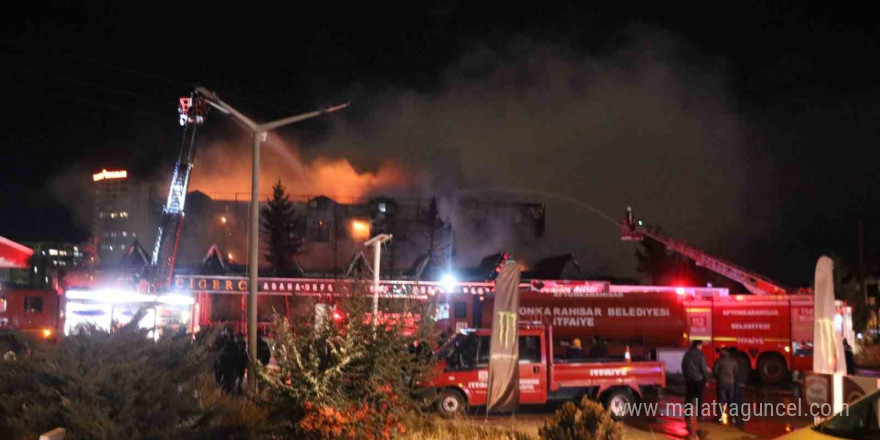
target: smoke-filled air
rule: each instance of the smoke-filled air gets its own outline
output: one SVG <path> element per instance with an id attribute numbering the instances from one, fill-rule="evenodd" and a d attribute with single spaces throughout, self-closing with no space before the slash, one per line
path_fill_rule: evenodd
<path id="1" fill-rule="evenodd" d="M 748 222 L 729 213 L 769 217 L 765 207 L 773 197 L 769 166 L 748 143 L 753 136 L 728 99 L 724 61 L 698 52 L 683 41 L 660 31 L 633 31 L 626 43 L 600 57 L 581 56 L 565 45 L 546 45 L 527 40 L 514 41 L 502 50 L 478 45 L 438 75 L 438 85 L 429 92 L 396 89 L 368 90 L 352 85 L 352 107 L 361 117 L 354 118 L 344 112 L 325 118 L 331 126 L 329 133 L 307 149 L 274 133 L 263 146 L 261 193 L 268 194 L 271 184 L 280 179 L 294 195 L 328 195 L 340 200 L 378 195 L 440 198 L 444 216 L 455 224 L 454 199 L 463 197 L 515 199 L 547 203 L 547 235 L 540 246 L 559 253 L 565 248 L 574 253 L 589 275 L 634 274 L 633 245 L 621 243 L 615 226 L 587 208 L 587 204 L 619 219 L 627 206 L 633 206 L 638 216 L 705 249 L 727 249 L 725 256 L 735 260 L 744 250 L 741 244 L 764 234 L 755 224 L 771 225 L 771 218 Z M 190 187 L 218 198 L 246 198 L 250 187 L 250 141 L 242 137 L 200 147 Z M 474 264 L 480 256 L 506 249 L 506 231 L 500 226 L 493 236 L 469 236 L 467 230 L 456 230 L 458 264 Z M 527 188 L 532 191 L 518 193 L 511 188 Z"/>

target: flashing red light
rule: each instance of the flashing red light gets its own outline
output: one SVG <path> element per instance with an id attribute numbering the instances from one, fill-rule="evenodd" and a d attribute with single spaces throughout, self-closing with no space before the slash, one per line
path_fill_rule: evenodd
<path id="1" fill-rule="evenodd" d="M 338 321 L 342 319 L 342 315 L 338 312 L 333 312 L 332 316 L 333 320 Z"/>
<path id="2" fill-rule="evenodd" d="M 676 287 L 675 290 L 676 294 L 682 296 L 686 294 L 686 291 L 684 287 Z"/>

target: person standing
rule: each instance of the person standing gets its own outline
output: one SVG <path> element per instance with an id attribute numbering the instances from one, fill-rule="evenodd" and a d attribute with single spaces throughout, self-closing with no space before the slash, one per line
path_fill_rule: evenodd
<path id="1" fill-rule="evenodd" d="M 241 361 L 240 349 L 233 333 L 231 327 L 227 327 L 218 340 L 219 352 L 218 357 L 220 382 L 223 389 L 227 394 L 232 394 L 235 392 L 236 382 Z"/>
<path id="2" fill-rule="evenodd" d="M 702 340 L 696 340 L 691 342 L 691 347 L 685 354 L 682 359 L 681 369 L 686 383 L 685 407 L 684 417 L 689 431 L 693 431 L 695 427 L 695 421 L 699 419 L 700 413 L 700 407 L 706 382 L 709 378 L 711 374 L 707 366 L 706 359 L 702 352 Z M 689 415 L 695 418 L 693 423 Z"/>
<path id="3" fill-rule="evenodd" d="M 847 338 L 843 338 L 843 344 L 845 357 L 846 375 L 855 375 L 855 364 L 853 351 L 852 347 L 848 342 Z"/>
<path id="4" fill-rule="evenodd" d="M 713 368 L 713 372 L 716 379 L 716 392 L 718 402 L 721 406 L 720 422 L 724 420 L 724 413 L 728 414 L 728 420 L 732 422 L 731 411 L 731 407 L 736 405 L 735 389 L 738 373 L 738 364 L 728 348 L 721 348 L 721 356 L 716 362 Z M 739 407 L 733 410 L 733 414 L 739 415 Z"/>
<path id="5" fill-rule="evenodd" d="M 258 329 L 257 338 L 257 356 L 261 364 L 266 367 L 270 361 L 271 357 L 271 353 L 270 348 L 267 342 L 265 341 L 263 331 Z"/>

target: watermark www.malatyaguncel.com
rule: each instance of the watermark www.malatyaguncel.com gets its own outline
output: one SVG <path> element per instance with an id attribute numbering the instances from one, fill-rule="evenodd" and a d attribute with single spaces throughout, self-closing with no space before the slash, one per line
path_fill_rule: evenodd
<path id="1" fill-rule="evenodd" d="M 722 404 L 718 402 L 701 402 L 697 412 L 697 405 L 690 403 L 675 402 L 625 403 L 613 409 L 615 413 L 628 416 L 669 417 L 686 417 L 719 418 L 726 412 L 727 416 L 747 421 L 754 417 L 816 417 L 825 418 L 835 414 L 830 403 L 819 404 L 809 403 L 799 399 L 795 402 L 783 403 L 760 403 Z M 848 414 L 848 405 L 844 404 L 841 413 Z"/>

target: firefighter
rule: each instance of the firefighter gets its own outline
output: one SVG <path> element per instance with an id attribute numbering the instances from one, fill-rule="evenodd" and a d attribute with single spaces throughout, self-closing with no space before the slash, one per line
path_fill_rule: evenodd
<path id="1" fill-rule="evenodd" d="M 685 354 L 682 359 L 681 369 L 686 383 L 685 408 L 685 419 L 689 431 L 693 432 L 695 426 L 689 416 L 693 416 L 695 420 L 698 420 L 700 415 L 700 407 L 706 383 L 712 372 L 708 369 L 706 359 L 702 352 L 702 340 L 692 341 L 691 347 Z"/>
<path id="2" fill-rule="evenodd" d="M 571 343 L 571 344 L 566 353 L 568 360 L 582 360 L 586 358 L 586 356 L 582 346 L 581 340 L 578 338 L 574 338 Z"/>

